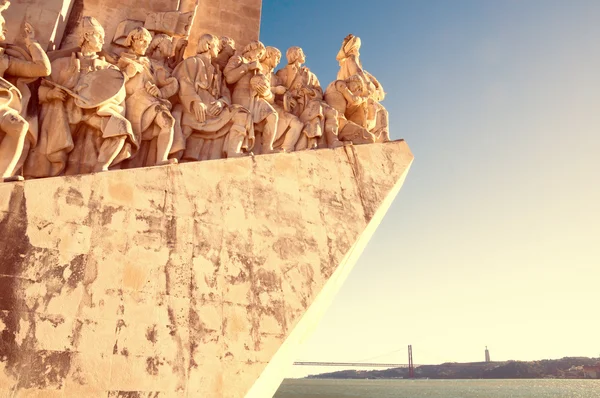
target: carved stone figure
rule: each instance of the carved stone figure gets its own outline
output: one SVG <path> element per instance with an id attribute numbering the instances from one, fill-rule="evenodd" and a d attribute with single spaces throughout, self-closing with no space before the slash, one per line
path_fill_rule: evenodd
<path id="1" fill-rule="evenodd" d="M 358 75 L 353 75 L 344 80 L 337 80 L 331 83 L 327 88 L 325 92 L 324 97 L 327 103 L 337 110 L 338 114 L 339 128 L 338 138 L 342 141 L 349 141 L 355 144 L 375 143 L 376 139 L 366 128 L 348 120 L 351 119 L 358 113 L 357 119 L 366 119 L 365 113 L 368 109 L 364 106 L 368 100 L 368 97 L 364 96 L 365 86 L 363 79 Z"/>
<path id="2" fill-rule="evenodd" d="M 323 92 L 317 77 L 304 65 L 305 57 L 302 48 L 293 46 L 289 48 L 286 53 L 288 65 L 276 72 L 276 76 L 280 78 L 282 83 L 288 90 L 284 99 L 284 106 L 297 116 L 304 125 L 303 132 L 296 147 L 297 150 L 317 148 L 319 146 L 328 147 L 338 147 L 343 145 L 338 138 L 338 128 L 337 111 L 323 101 Z"/>
<path id="3" fill-rule="evenodd" d="M 282 151 L 287 152 L 294 151 L 304 125 L 295 115 L 290 112 L 285 110 L 282 100 L 275 100 L 281 98 L 287 92 L 287 88 L 283 85 L 279 77 L 275 75 L 274 70 L 278 65 L 281 59 L 281 52 L 275 47 L 268 46 L 262 59 L 261 63 L 265 80 L 264 82 L 257 78 L 255 81 L 260 84 L 255 87 L 255 91 L 264 93 L 263 97 L 271 104 L 278 114 L 278 118 L 277 133 L 275 137 L 273 146 L 276 150 L 281 148 Z"/>
<path id="4" fill-rule="evenodd" d="M 376 142 L 382 142 L 389 141 L 388 112 L 380 103 L 385 97 L 385 93 L 380 83 L 369 73 L 363 69 L 360 59 L 360 51 L 361 42 L 360 38 L 350 34 L 344 40 L 336 58 L 340 66 L 337 77 L 338 80 L 344 80 L 353 75 L 358 75 L 365 83 L 365 91 L 364 95 L 368 96 L 368 101 L 363 105 L 367 110 L 362 114 L 356 113 L 354 117 L 348 117 L 348 119 L 368 129 L 376 138 Z"/>
<path id="5" fill-rule="evenodd" d="M 24 100 L 23 95 L 17 87 L 4 78 L 5 74 L 15 77 L 35 78 L 49 76 L 51 65 L 47 56 L 35 39 L 35 32 L 32 26 L 26 22 L 24 29 L 24 40 L 31 60 L 23 59 L 9 54 L 6 48 L 0 46 L 0 175 L 4 181 L 9 181 L 22 179 L 14 175 L 21 166 L 31 146 L 37 143 L 37 129 L 30 129 L 30 124 L 20 113 L 25 110 L 28 98 Z M 5 18 L 0 14 L 0 42 L 5 40 Z M 5 2 L 0 8 L 0 12 L 4 10 L 11 3 Z"/>
<path id="6" fill-rule="evenodd" d="M 183 161 L 199 160 L 241 156 L 252 149 L 254 145 L 254 132 L 252 118 L 248 110 L 238 105 L 232 105 L 230 94 L 219 68 L 213 65 L 213 59 L 217 57 L 219 49 L 218 38 L 213 35 L 205 34 L 199 39 L 197 55 L 186 59 L 174 69 L 173 75 L 179 82 L 179 100 L 183 109 L 181 119 L 181 133 L 186 143 L 185 151 L 182 156 Z"/>
<path id="7" fill-rule="evenodd" d="M 177 93 L 179 86 L 177 80 L 171 76 L 164 62 L 156 62 L 156 67 L 145 54 L 153 41 L 152 52 L 155 57 L 168 57 L 172 51 L 172 45 L 169 37 L 163 34 L 159 35 L 153 40 L 148 30 L 142 27 L 138 27 L 131 31 L 127 37 L 126 44 L 131 50 L 121 54 L 118 65 L 127 77 L 126 88 L 127 95 L 126 102 L 126 115 L 131 124 L 133 132 L 140 142 L 140 151 L 131 159 L 123 163 L 123 167 L 138 167 L 176 163 L 175 159 L 168 159 L 173 140 L 175 120 L 170 112 L 172 106 L 168 99 Z"/>
<path id="8" fill-rule="evenodd" d="M 220 45 L 219 49 L 219 53 L 215 60 L 214 59 L 215 64 L 219 66 L 221 71 L 225 71 L 224 70 L 230 58 L 234 55 L 236 51 L 235 44 L 234 40 L 226 36 L 222 36 L 219 40 Z"/>
<path id="9" fill-rule="evenodd" d="M 138 148 L 138 141 L 132 131 L 131 125 L 125 117 L 124 101 L 125 97 L 125 77 L 119 69 L 98 56 L 104 43 L 104 28 L 92 17 L 83 17 L 80 41 L 81 52 L 57 59 L 52 64 L 52 74 L 39 89 L 39 100 L 42 105 L 40 139 L 37 146 L 30 154 L 25 165 L 25 177 L 57 176 L 63 173 L 69 175 L 105 171 L 135 154 Z"/>
<path id="10" fill-rule="evenodd" d="M 256 148 L 256 152 L 264 154 L 274 152 L 273 144 L 277 135 L 278 117 L 278 113 L 268 101 L 257 93 L 253 88 L 251 84 L 251 79 L 255 76 L 262 74 L 262 68 L 260 60 L 264 55 L 265 51 L 264 45 L 258 41 L 253 41 L 245 46 L 241 55 L 235 55 L 230 58 L 224 71 L 225 78 L 228 84 L 233 85 L 232 102 L 242 106 L 250 111 L 255 125 L 255 132 L 261 132 L 262 142 L 261 148 Z"/>

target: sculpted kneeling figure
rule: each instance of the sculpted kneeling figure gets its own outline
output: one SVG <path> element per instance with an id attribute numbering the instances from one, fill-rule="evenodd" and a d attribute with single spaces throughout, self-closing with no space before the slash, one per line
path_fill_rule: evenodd
<path id="1" fill-rule="evenodd" d="M 33 27 L 26 22 L 24 31 L 25 35 L 25 43 L 32 61 L 17 58 L 7 54 L 5 47 L 0 47 L 0 176 L 5 182 L 22 178 L 13 176 L 19 167 L 18 163 L 27 153 L 30 143 L 35 144 L 37 137 L 33 131 L 31 139 L 26 139 L 29 129 L 29 123 L 20 115 L 23 105 L 21 92 L 11 83 L 3 78 L 5 74 L 17 77 L 23 77 L 34 78 L 47 76 L 50 74 L 51 66 L 49 59 L 39 44 L 35 40 L 35 33 Z M 0 14 L 0 41 L 5 41 L 5 18 Z"/>
<path id="2" fill-rule="evenodd" d="M 324 97 L 328 104 L 335 108 L 338 112 L 339 132 L 338 136 L 341 141 L 349 141 L 355 144 L 364 144 L 376 142 L 376 137 L 364 127 L 350 120 L 357 114 L 359 114 L 358 120 L 365 118 L 365 106 L 368 100 L 368 96 L 362 96 L 365 91 L 365 85 L 362 78 L 358 75 L 353 75 L 344 80 L 337 80 L 333 82 L 327 87 Z"/>
<path id="3" fill-rule="evenodd" d="M 145 56 L 152 39 L 149 31 L 141 26 L 132 30 L 127 37 L 126 44 L 131 50 L 121 54 L 118 65 L 128 78 L 125 85 L 127 94 L 126 103 L 126 116 L 131 123 L 133 132 L 140 142 L 140 151 L 130 160 L 126 161 L 123 167 L 138 167 L 176 163 L 177 159 L 168 159 L 173 140 L 175 120 L 170 112 L 172 106 L 168 99 L 177 93 L 179 86 L 176 79 L 167 75 L 166 65 L 163 65 L 163 69 L 153 67 L 150 59 Z M 161 43 L 171 49 L 168 45 L 169 41 L 163 38 Z M 162 71 L 162 76 L 157 76 L 156 71 Z M 155 147 L 150 151 L 148 146 Z M 159 35 L 156 40 L 161 40 Z M 154 141 L 155 145 L 149 145 Z"/>
<path id="4" fill-rule="evenodd" d="M 181 119 L 181 128 L 183 136 L 187 141 L 182 161 L 202 160 L 201 153 L 208 151 L 212 154 L 209 158 L 232 157 L 241 156 L 252 150 L 254 143 L 254 132 L 252 118 L 249 111 L 240 105 L 232 105 L 230 94 L 219 68 L 214 66 L 212 61 L 217 57 L 220 47 L 218 38 L 210 34 L 204 34 L 198 42 L 198 54 L 185 60 L 176 67 L 173 74 L 179 82 L 179 99 L 184 109 Z M 209 150 L 205 147 L 209 142 L 211 146 Z"/>
<path id="5" fill-rule="evenodd" d="M 40 139 L 37 146 L 27 159 L 25 170 L 26 177 L 39 177 L 80 174 L 107 170 L 135 154 L 139 144 L 125 115 L 124 102 L 126 94 L 125 87 L 125 77 L 119 69 L 98 56 L 104 44 L 104 30 L 94 17 L 84 17 L 82 23 L 82 33 L 80 39 L 81 52 L 55 60 L 52 64 L 52 75 L 39 89 L 39 99 L 42 105 Z"/>

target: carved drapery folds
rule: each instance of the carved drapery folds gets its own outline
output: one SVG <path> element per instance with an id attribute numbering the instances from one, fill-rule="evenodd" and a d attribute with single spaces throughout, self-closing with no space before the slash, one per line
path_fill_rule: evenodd
<path id="1" fill-rule="evenodd" d="M 196 49 L 196 54 L 183 60 L 194 12 L 150 12 L 144 20 L 125 20 L 119 24 L 110 44 L 105 44 L 104 28 L 92 17 L 83 17 L 78 48 L 46 54 L 36 42 L 33 28 L 27 24 L 24 33 L 26 48 L 3 44 L 0 51 L 0 172 L 4 180 L 69 175 L 183 162 L 303 150 L 389 141 L 388 113 L 380 103 L 386 95 L 379 81 L 362 67 L 359 52 L 361 40 L 353 35 L 346 36 L 337 57 L 340 67 L 337 79 L 323 89 L 316 75 L 304 65 L 306 58 L 301 47 L 291 47 L 285 52 L 286 64 L 275 72 L 283 56 L 279 50 L 254 40 L 238 50 L 232 38 L 205 34 L 195 43 L 188 43 Z M 0 13 L 9 3 L 0 1 Z"/>

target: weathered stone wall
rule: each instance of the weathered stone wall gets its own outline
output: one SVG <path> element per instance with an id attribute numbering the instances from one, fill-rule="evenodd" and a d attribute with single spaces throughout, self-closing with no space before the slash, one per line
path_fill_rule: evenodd
<path id="1" fill-rule="evenodd" d="M 272 391 L 277 372 L 290 357 L 289 346 L 284 359 L 277 350 L 299 330 L 298 323 L 316 320 L 312 302 L 332 293 L 342 280 L 338 266 L 356 258 L 362 249 L 357 243 L 382 215 L 381 204 L 387 207 L 402 183 L 413 157 L 404 141 L 204 162 L 0 184 L 0 396 L 29 397 L 116 397 L 120 396 L 177 397 L 242 397 L 246 395 L 268 397 L 259 391 Z M 261 374 L 262 385 L 252 387 Z"/>
<path id="2" fill-rule="evenodd" d="M 144 21 L 149 13 L 174 11 L 191 12 L 196 8 L 196 0 L 150 0 L 146 1 L 136 0 L 11 0 L 11 5 L 5 13 L 8 31 L 7 43 L 19 42 L 25 20 L 29 22 L 36 28 L 38 40 L 44 49 L 55 50 L 60 47 L 64 49 L 76 47 L 79 33 L 79 24 L 83 16 L 95 16 L 105 28 L 107 46 L 112 41 L 118 24 L 127 19 Z M 197 10 L 190 33 L 187 55 L 195 54 L 196 44 L 200 36 L 205 33 L 212 33 L 220 36 L 224 35 L 232 38 L 241 46 L 259 38 L 260 21 L 262 0 L 198 0 Z"/>
<path id="3" fill-rule="evenodd" d="M 195 43 L 197 43 L 200 36 L 205 33 L 211 33 L 220 36 L 227 36 L 233 38 L 236 42 L 237 48 L 241 49 L 248 43 L 253 40 L 259 40 L 259 34 L 262 0 L 199 0 L 197 13 L 192 28 L 189 41 L 190 45 L 185 54 L 189 56 L 195 54 L 196 48 Z"/>
<path id="4" fill-rule="evenodd" d="M 106 36 L 105 42 L 109 44 L 113 39 L 118 25 L 123 21 L 127 19 L 144 21 L 149 13 L 154 12 L 165 12 L 178 10 L 180 0 L 79 0 L 73 0 L 75 3 L 68 20 L 65 36 L 62 41 L 61 48 L 66 49 L 78 46 L 80 24 L 82 16 L 93 16 L 101 23 L 105 30 Z"/>
<path id="5" fill-rule="evenodd" d="M 30 22 L 36 30 L 36 37 L 44 49 L 51 50 L 56 50 L 60 44 L 72 6 L 78 0 L 11 0 L 11 5 L 3 14 L 6 20 L 7 32 L 8 30 L 6 41 L 9 43 L 15 43 L 22 44 L 21 38 L 25 22 Z"/>

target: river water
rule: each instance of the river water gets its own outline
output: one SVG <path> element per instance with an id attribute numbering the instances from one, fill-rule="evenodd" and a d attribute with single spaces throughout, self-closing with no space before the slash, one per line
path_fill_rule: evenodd
<path id="1" fill-rule="evenodd" d="M 284 381 L 274 398 L 422 398 L 528 398 L 532 397 L 551 398 L 600 398 L 600 380 L 529 379 L 509 380 L 401 380 L 326 380 L 304 379 L 289 379 Z"/>

